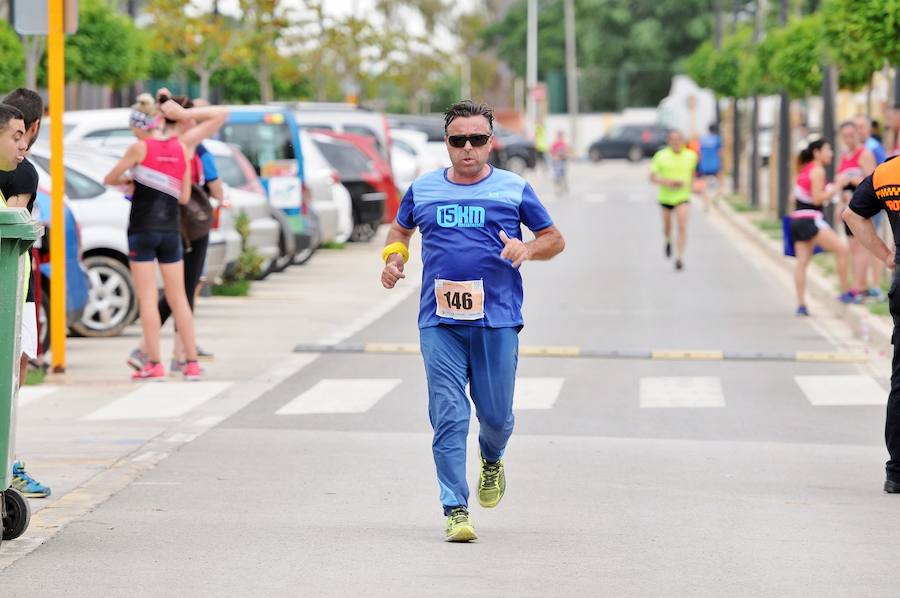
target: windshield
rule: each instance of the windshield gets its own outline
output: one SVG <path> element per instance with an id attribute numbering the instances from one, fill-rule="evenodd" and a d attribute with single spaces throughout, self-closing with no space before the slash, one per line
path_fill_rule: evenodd
<path id="1" fill-rule="evenodd" d="M 220 132 L 223 141 L 236 144 L 251 163 L 257 174 L 261 174 L 262 165 L 277 160 L 295 160 L 295 153 L 290 128 L 286 123 L 277 124 L 273 123 L 231 123 L 225 125 Z"/>

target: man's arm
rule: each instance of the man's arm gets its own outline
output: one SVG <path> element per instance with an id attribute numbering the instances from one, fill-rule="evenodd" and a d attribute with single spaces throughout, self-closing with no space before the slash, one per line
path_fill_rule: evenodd
<path id="1" fill-rule="evenodd" d="M 5 199 L 8 207 L 13 208 L 26 208 L 31 199 L 33 194 L 26 194 L 22 193 Z"/>
<path id="2" fill-rule="evenodd" d="M 403 273 L 404 265 L 404 261 L 403 256 L 399 253 L 392 253 L 387 257 L 381 278 L 381 282 L 386 289 L 392 289 L 400 279 L 406 278 Z M 411 239 L 416 229 L 408 229 L 402 226 L 395 220 L 392 224 L 385 243 L 385 248 L 395 243 L 401 243 L 408 248 Z"/>
<path id="3" fill-rule="evenodd" d="M 871 219 L 862 216 L 853 211 L 849 206 L 843 210 L 842 217 L 843 221 L 849 226 L 858 242 L 879 259 L 883 261 L 888 269 L 894 270 L 894 257 L 895 251 L 889 248 L 881 239 L 878 235 Z"/>

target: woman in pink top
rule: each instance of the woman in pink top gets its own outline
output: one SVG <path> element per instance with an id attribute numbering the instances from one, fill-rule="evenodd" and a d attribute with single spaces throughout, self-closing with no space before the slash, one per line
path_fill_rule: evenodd
<path id="1" fill-rule="evenodd" d="M 158 293 L 155 262 L 159 263 L 166 299 L 172 309 L 179 335 L 184 343 L 187 360 L 184 376 L 189 380 L 200 379 L 200 370 L 197 359 L 193 320 L 184 285 L 183 270 L 183 255 L 178 206 L 189 202 L 191 191 L 191 176 L 190 159 L 197 144 L 217 129 L 219 109 L 195 108 L 188 112 L 170 99 L 159 108 L 169 127 L 189 117 L 202 122 L 177 137 L 168 129 L 157 128 L 141 113 L 132 115 L 132 127 L 142 131 L 143 138 L 131 146 L 103 180 L 106 185 L 134 185 L 128 232 L 130 266 L 138 297 L 141 322 L 149 359 L 131 378 L 135 380 L 165 380 L 165 372 L 161 363 L 160 340 L 160 315 L 157 305 Z"/>
<path id="2" fill-rule="evenodd" d="M 876 166 L 875 158 L 871 151 L 867 149 L 858 135 L 856 126 L 851 122 L 846 122 L 841 125 L 839 134 L 846 151 L 842 154 L 836 174 L 835 185 L 841 193 L 844 205 L 848 205 L 854 190 L 865 178 L 873 173 Z M 853 285 L 851 289 L 854 299 L 859 298 L 868 290 L 867 275 L 872 266 L 872 255 L 854 237 L 849 227 L 845 224 L 845 230 L 848 240 L 853 270 Z M 876 259 L 875 267 L 880 268 L 884 266 Z M 873 280 L 878 278 L 877 272 L 873 270 Z"/>
<path id="3" fill-rule="evenodd" d="M 842 292 L 840 299 L 844 302 L 852 301 L 852 296 L 849 292 L 847 265 L 849 252 L 846 244 L 842 242 L 824 218 L 823 206 L 830 201 L 836 190 L 835 185 L 826 182 L 825 165 L 830 164 L 833 159 L 833 152 L 829 143 L 821 139 L 810 143 L 808 147 L 801 152 L 798 161 L 798 171 L 794 188 L 794 210 L 791 214 L 790 226 L 796 254 L 795 282 L 798 304 L 797 315 L 805 316 L 809 315 L 805 300 L 806 272 L 814 251 L 817 245 L 835 254 Z"/>

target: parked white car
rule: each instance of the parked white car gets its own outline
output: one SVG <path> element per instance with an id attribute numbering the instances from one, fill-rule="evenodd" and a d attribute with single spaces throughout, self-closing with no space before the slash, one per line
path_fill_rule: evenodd
<path id="1" fill-rule="evenodd" d="M 244 176 L 235 156 L 236 147 L 216 140 L 206 140 L 203 145 L 212 154 L 224 188 L 224 196 L 226 203 L 231 205 L 231 210 L 236 214 L 245 214 L 249 221 L 248 226 L 249 230 L 247 243 L 263 257 L 263 273 L 267 275 L 273 262 L 279 255 L 279 243 L 281 232 L 281 225 L 272 215 L 273 210 L 263 194 L 237 188 L 244 185 Z"/>
<path id="2" fill-rule="evenodd" d="M 119 190 L 106 187 L 92 176 L 72 167 L 73 158 L 77 160 L 77 152 L 66 152 L 65 191 L 70 208 L 81 226 L 83 261 L 89 275 L 90 285 L 89 298 L 82 320 L 71 328 L 83 336 L 117 336 L 137 317 L 138 304 L 128 265 L 127 226 L 130 210 L 130 203 Z M 38 142 L 32 149 L 29 158 L 38 171 L 41 187 L 48 189 L 52 188 L 49 172 L 49 148 Z M 95 158 L 99 169 L 104 162 L 111 166 L 112 160 L 101 156 Z"/>
<path id="3" fill-rule="evenodd" d="M 428 137 L 426 133 L 419 131 L 407 129 L 394 129 L 390 130 L 392 141 L 392 167 L 397 188 L 402 197 L 413 181 L 421 174 L 441 166 L 434 159 L 428 146 Z"/>
<path id="4" fill-rule="evenodd" d="M 336 242 L 341 243 L 346 242 L 352 233 L 353 226 L 352 215 L 352 203 L 350 195 L 341 183 L 335 170 L 312 140 L 308 132 L 300 131 L 301 149 L 304 160 L 304 175 L 305 183 L 311 192 L 313 207 L 319 219 L 319 227 L 321 234 L 320 243 Z"/>

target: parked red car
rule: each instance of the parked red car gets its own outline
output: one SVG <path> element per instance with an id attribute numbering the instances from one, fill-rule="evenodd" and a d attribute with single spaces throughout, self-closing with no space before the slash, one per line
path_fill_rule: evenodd
<path id="1" fill-rule="evenodd" d="M 367 178 L 377 192 L 385 193 L 386 198 L 384 212 L 384 223 L 391 223 L 396 217 L 399 207 L 400 200 L 399 193 L 395 184 L 392 170 L 390 165 L 378 150 L 372 137 L 347 133 L 340 133 L 329 130 L 317 130 L 315 132 L 324 135 L 340 140 L 352 143 L 363 152 L 372 164 L 372 170 Z"/>

